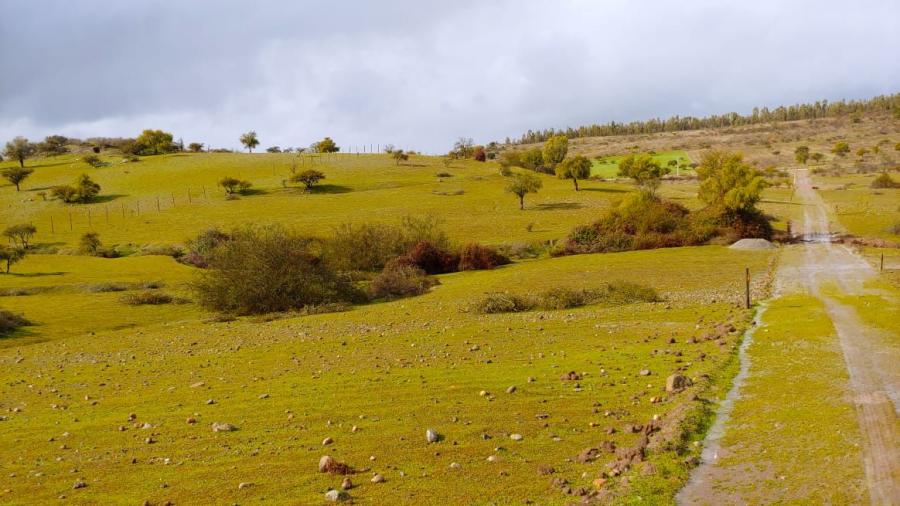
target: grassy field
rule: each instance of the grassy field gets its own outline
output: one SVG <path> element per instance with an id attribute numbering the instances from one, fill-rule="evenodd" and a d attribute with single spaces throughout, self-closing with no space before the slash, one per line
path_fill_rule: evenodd
<path id="1" fill-rule="evenodd" d="M 10 185 L 0 186 L 0 227 L 31 220 L 40 230 L 35 242 L 73 245 L 84 231 L 96 230 L 105 244 L 131 244 L 179 243 L 209 226 L 229 227 L 258 220 L 285 223 L 301 231 L 325 236 L 331 227 L 347 222 L 375 221 L 396 222 L 406 215 L 435 215 L 444 220 L 448 232 L 459 241 L 474 239 L 490 243 L 524 241 L 533 242 L 563 237 L 574 225 L 586 222 L 632 187 L 628 185 L 585 181 L 580 192 L 574 192 L 571 182 L 543 175 L 544 189 L 526 198 L 526 211 L 519 211 L 516 197 L 503 191 L 507 182 L 494 163 L 453 162 L 448 169 L 435 157 L 413 157 L 408 163 L 398 166 L 386 155 L 342 155 L 298 158 L 289 154 L 179 154 L 143 158 L 140 162 L 123 164 L 117 159 L 109 159 L 109 166 L 93 169 L 71 155 L 32 161 L 35 172 L 19 193 Z M 51 186 L 68 183 L 85 172 L 102 186 L 101 202 L 85 205 L 66 205 L 54 200 L 44 201 L 38 192 L 48 192 Z M 282 182 L 289 177 L 292 164 L 299 170 L 313 167 L 326 173 L 326 178 L 316 190 L 309 194 L 295 186 L 285 187 Z M 254 194 L 228 201 L 216 182 L 228 175 L 253 182 Z M 437 177 L 437 173 L 448 172 L 451 177 Z M 12 162 L 1 162 L 0 167 L 10 166 Z"/>
<path id="2" fill-rule="evenodd" d="M 80 292 L 77 286 L 97 281 L 140 280 L 149 268 L 173 286 L 185 278 L 180 268 L 157 256 L 95 261 L 107 265 L 60 274 L 58 291 L 0 298 L 0 304 L 36 311 L 47 322 L 31 329 L 37 335 L 54 334 L 57 340 L 30 344 L 15 337 L 0 354 L 0 404 L 5 412 L 0 431 L 5 503 L 48 502 L 63 494 L 79 502 L 122 503 L 171 500 L 180 503 L 202 496 L 213 502 L 318 502 L 327 488 L 339 485 L 341 478 L 315 473 L 319 457 L 327 453 L 364 471 L 351 478 L 361 486 L 350 492 L 359 503 L 381 504 L 405 501 L 468 503 L 537 501 L 542 504 L 564 504 L 572 499 L 548 483 L 555 476 L 588 488 L 611 454 L 587 465 L 566 460 L 607 439 L 623 447 L 637 437 L 622 430 L 627 423 L 641 423 L 688 403 L 686 393 L 653 405 L 648 398 L 661 395 L 665 376 L 678 369 L 695 378 L 716 373 L 731 357 L 737 334 L 726 335 L 726 344 L 686 342 L 722 320 L 744 325 L 745 312 L 735 309 L 744 264 L 762 277 L 771 253 L 703 247 L 529 261 L 493 271 L 447 274 L 430 294 L 417 298 L 360 307 L 351 311 L 268 322 L 202 323 L 192 304 L 182 306 L 168 319 L 150 310 L 130 312 L 105 295 Z M 466 313 L 467 303 L 488 290 L 525 291 L 554 286 L 588 287 L 612 279 L 650 279 L 668 303 L 490 316 Z M 51 323 L 51 316 L 80 300 L 88 322 Z M 681 472 L 658 482 L 660 498 L 674 491 L 689 469 L 675 464 Z M 35 258 L 21 270 L 67 270 L 67 264 Z M 431 426 L 447 437 L 442 443 L 426 445 L 424 431 Z M 232 433 L 212 433 L 211 422 L 232 422 L 240 429 Z M 22 286 L 47 286 L 29 275 L 10 278 Z M 568 370 L 586 373 L 581 381 L 560 381 Z M 373 471 L 385 475 L 386 484 L 368 483 Z M 539 475 L 540 466 L 555 467 L 554 476 Z M 72 491 L 73 481 L 83 478 L 88 487 Z M 698 380 L 697 392 L 710 394 L 709 385 Z M 508 439 L 511 433 L 523 434 L 522 442 Z M 646 378 L 637 374 L 644 367 L 653 373 Z M 326 436 L 335 442 L 323 447 Z"/>
<path id="3" fill-rule="evenodd" d="M 861 237 L 880 238 L 900 244 L 900 220 L 900 189 L 873 189 L 869 186 L 877 174 L 849 174 L 841 176 L 815 176 L 814 180 L 820 188 L 820 194 L 830 206 L 839 222 L 848 233 Z M 895 172 L 894 179 L 898 177 Z"/>
<path id="4" fill-rule="evenodd" d="M 608 179 L 617 177 L 618 169 L 618 164 L 625 155 L 610 156 L 599 159 L 596 158 L 592 159 L 592 165 L 591 176 Z M 668 163 L 673 160 L 680 164 L 690 164 L 692 161 L 686 152 L 679 150 L 675 151 L 660 152 L 653 155 L 654 161 L 664 167 L 668 167 Z M 682 174 L 693 174 L 693 169 L 687 169 L 683 171 L 678 172 Z M 676 174 L 676 170 L 672 169 L 672 174 Z"/>

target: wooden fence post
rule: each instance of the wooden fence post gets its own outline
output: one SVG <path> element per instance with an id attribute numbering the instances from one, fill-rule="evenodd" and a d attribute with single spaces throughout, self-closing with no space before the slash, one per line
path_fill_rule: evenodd
<path id="1" fill-rule="evenodd" d="M 749 267 L 745 267 L 745 305 L 748 310 L 751 306 L 750 289 L 750 278 Z"/>

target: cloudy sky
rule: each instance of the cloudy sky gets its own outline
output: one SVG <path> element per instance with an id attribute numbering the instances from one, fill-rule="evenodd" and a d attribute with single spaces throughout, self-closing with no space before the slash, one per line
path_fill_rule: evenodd
<path id="1" fill-rule="evenodd" d="M 241 132 L 256 129 L 264 146 L 305 146 L 327 134 L 344 146 L 385 143 L 432 152 L 445 152 L 460 135 L 480 142 L 515 137 L 530 128 L 575 126 L 588 123 L 727 112 L 818 99 L 861 98 L 900 90 L 900 5 L 896 0 L 815 1 L 761 0 L 548 0 L 362 1 L 106 0 L 0 0 L 0 140 L 21 134 L 36 139 L 55 132 L 71 136 L 133 136 L 145 128 L 163 128 L 186 140 L 235 149 Z"/>

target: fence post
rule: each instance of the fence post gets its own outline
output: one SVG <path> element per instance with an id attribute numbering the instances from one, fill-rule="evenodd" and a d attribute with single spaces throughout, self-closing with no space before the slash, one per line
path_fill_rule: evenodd
<path id="1" fill-rule="evenodd" d="M 156 205 L 158 213 L 160 212 L 160 203 L 159 196 L 156 196 Z"/>
<path id="2" fill-rule="evenodd" d="M 55 234 L 54 222 L 53 217 L 54 216 L 50 215 L 50 222 L 51 230 L 51 234 Z"/>
<path id="3" fill-rule="evenodd" d="M 880 271 L 883 271 L 884 269 L 884 254 L 882 251 L 880 258 Z"/>
<path id="4" fill-rule="evenodd" d="M 745 305 L 748 310 L 751 306 L 750 291 L 750 278 L 749 267 L 745 267 Z"/>
<path id="5" fill-rule="evenodd" d="M 175 197 L 174 192 L 171 193 L 172 206 L 174 209 L 175 205 Z"/>
<path id="6" fill-rule="evenodd" d="M 89 230 L 92 229 L 92 217 L 90 208 L 88 208 L 87 211 L 88 221 L 89 225 L 88 228 Z"/>
<path id="7" fill-rule="evenodd" d="M 187 195 L 189 204 L 191 204 L 192 203 L 190 187 L 189 189 L 188 187 L 187 191 Z"/>
<path id="8" fill-rule="evenodd" d="M 71 210 L 70 212 L 69 210 L 68 215 L 70 227 L 70 231 L 74 230 L 73 229 L 73 226 Z"/>

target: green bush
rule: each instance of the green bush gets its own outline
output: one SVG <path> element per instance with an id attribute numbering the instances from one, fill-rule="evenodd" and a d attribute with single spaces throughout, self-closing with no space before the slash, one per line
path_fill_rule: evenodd
<path id="1" fill-rule="evenodd" d="M 160 305 L 165 304 L 186 302 L 185 300 L 177 298 L 163 292 L 152 290 L 144 290 L 123 295 L 120 299 L 121 302 L 130 305 Z"/>
<path id="2" fill-rule="evenodd" d="M 574 289 L 562 287 L 553 288 L 537 294 L 525 296 L 500 292 L 487 294 L 481 299 L 471 305 L 470 309 L 476 312 L 486 314 L 530 311 L 535 309 L 548 310 L 569 309 L 586 305 L 600 303 L 612 305 L 621 305 L 644 302 L 657 302 L 662 300 L 656 291 L 652 288 L 629 282 L 621 281 L 614 281 L 595 289 Z"/>
<path id="3" fill-rule="evenodd" d="M 896 182 L 887 172 L 883 172 L 873 180 L 870 186 L 874 189 L 887 189 L 900 188 L 900 183 Z"/>
<path id="4" fill-rule="evenodd" d="M 388 264 L 380 274 L 373 279 L 370 292 L 373 299 L 377 299 L 405 297 L 423 294 L 435 284 L 435 280 L 429 277 L 422 269 L 412 266 L 405 265 L 395 261 Z"/>
<path id="5" fill-rule="evenodd" d="M 293 233 L 280 226 L 248 227 L 232 232 L 229 238 L 214 248 L 208 260 L 208 269 L 201 272 L 193 287 L 200 304 L 211 309 L 240 315 L 257 314 L 295 310 L 310 306 L 341 302 L 353 302 L 362 300 L 362 294 L 344 277 L 340 276 L 319 253 L 320 246 L 315 240 Z"/>
<path id="6" fill-rule="evenodd" d="M 0 336 L 9 334 L 21 327 L 32 325 L 32 323 L 20 314 L 13 313 L 7 310 L 0 309 Z"/>
<path id="7" fill-rule="evenodd" d="M 501 292 L 488 293 L 481 299 L 472 305 L 472 310 L 479 313 L 487 314 L 517 312 L 521 312 L 528 311 L 534 308 L 533 302 L 526 297 L 518 295 Z"/>

